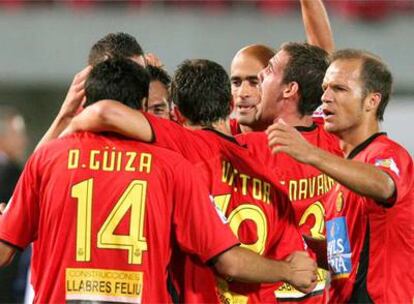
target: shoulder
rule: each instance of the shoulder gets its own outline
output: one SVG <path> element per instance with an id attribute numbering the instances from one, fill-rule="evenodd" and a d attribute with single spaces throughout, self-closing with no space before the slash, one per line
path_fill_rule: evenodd
<path id="1" fill-rule="evenodd" d="M 267 136 L 265 132 L 247 132 L 249 133 L 245 133 L 239 134 L 235 137 L 237 141 L 241 144 L 265 144 L 267 147 Z"/>

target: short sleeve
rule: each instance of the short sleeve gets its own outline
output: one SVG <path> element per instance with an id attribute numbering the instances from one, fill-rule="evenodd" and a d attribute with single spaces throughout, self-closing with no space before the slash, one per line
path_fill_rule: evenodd
<path id="1" fill-rule="evenodd" d="M 200 139 L 194 132 L 183 127 L 177 123 L 166 119 L 160 118 L 148 113 L 143 113 L 146 118 L 151 126 L 152 130 L 154 134 L 154 144 L 160 147 L 162 147 L 179 153 L 189 160 L 192 160 L 195 152 L 192 143 Z"/>
<path id="2" fill-rule="evenodd" d="M 369 158 L 368 163 L 373 165 L 386 173 L 391 177 L 394 182 L 396 190 L 396 194 L 391 198 L 389 199 L 388 203 L 394 203 L 400 200 L 406 196 L 410 190 L 408 186 L 413 184 L 409 180 L 413 178 L 414 173 L 413 168 L 413 163 L 412 159 L 406 151 L 397 145 L 392 146 L 388 146 L 383 149 L 378 149 L 377 153 Z"/>
<path id="3" fill-rule="evenodd" d="M 36 154 L 34 154 L 28 161 L 16 186 L 15 190 L 3 216 L 0 217 L 0 239 L 10 244 L 22 249 L 27 246 L 37 238 L 38 225 L 39 219 L 39 200 L 38 175 L 36 171 Z"/>

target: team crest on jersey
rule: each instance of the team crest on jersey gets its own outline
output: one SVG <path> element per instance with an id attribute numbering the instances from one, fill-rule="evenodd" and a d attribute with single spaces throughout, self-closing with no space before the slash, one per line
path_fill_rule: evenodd
<path id="1" fill-rule="evenodd" d="M 383 167 L 388 168 L 393 171 L 393 172 L 399 176 L 400 171 L 395 162 L 393 158 L 389 158 L 387 159 L 376 159 L 375 162 L 375 166 L 379 167 Z"/>
<path id="2" fill-rule="evenodd" d="M 332 274 L 333 274 L 332 278 L 335 279 L 346 277 L 348 277 L 352 270 L 352 255 L 347 226 L 345 217 L 338 217 L 326 222 L 327 233 L 328 255 L 328 262 L 330 266 Z"/>
<path id="3" fill-rule="evenodd" d="M 336 200 L 336 210 L 338 213 L 342 211 L 344 204 L 343 193 L 341 192 L 343 191 L 339 192 L 337 197 Z"/>

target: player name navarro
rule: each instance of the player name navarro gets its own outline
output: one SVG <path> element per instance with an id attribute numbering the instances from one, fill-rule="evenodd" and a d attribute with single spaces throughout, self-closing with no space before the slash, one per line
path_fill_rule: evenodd
<path id="1" fill-rule="evenodd" d="M 121 171 L 128 172 L 137 172 L 150 173 L 152 164 L 152 155 L 148 153 L 132 151 L 118 151 L 114 148 L 105 147 L 100 150 L 87 150 L 71 149 L 68 151 L 67 166 L 68 170 L 81 168 L 83 169 L 96 170 L 110 172 L 117 172 Z"/>

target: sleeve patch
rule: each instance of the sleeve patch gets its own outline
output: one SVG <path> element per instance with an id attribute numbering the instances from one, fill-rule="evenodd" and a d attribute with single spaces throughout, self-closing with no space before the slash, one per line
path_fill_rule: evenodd
<path id="1" fill-rule="evenodd" d="M 392 171 L 398 176 L 400 175 L 400 171 L 395 162 L 393 158 L 389 158 L 385 159 L 376 159 L 375 162 L 375 166 L 380 167 L 388 168 Z"/>

